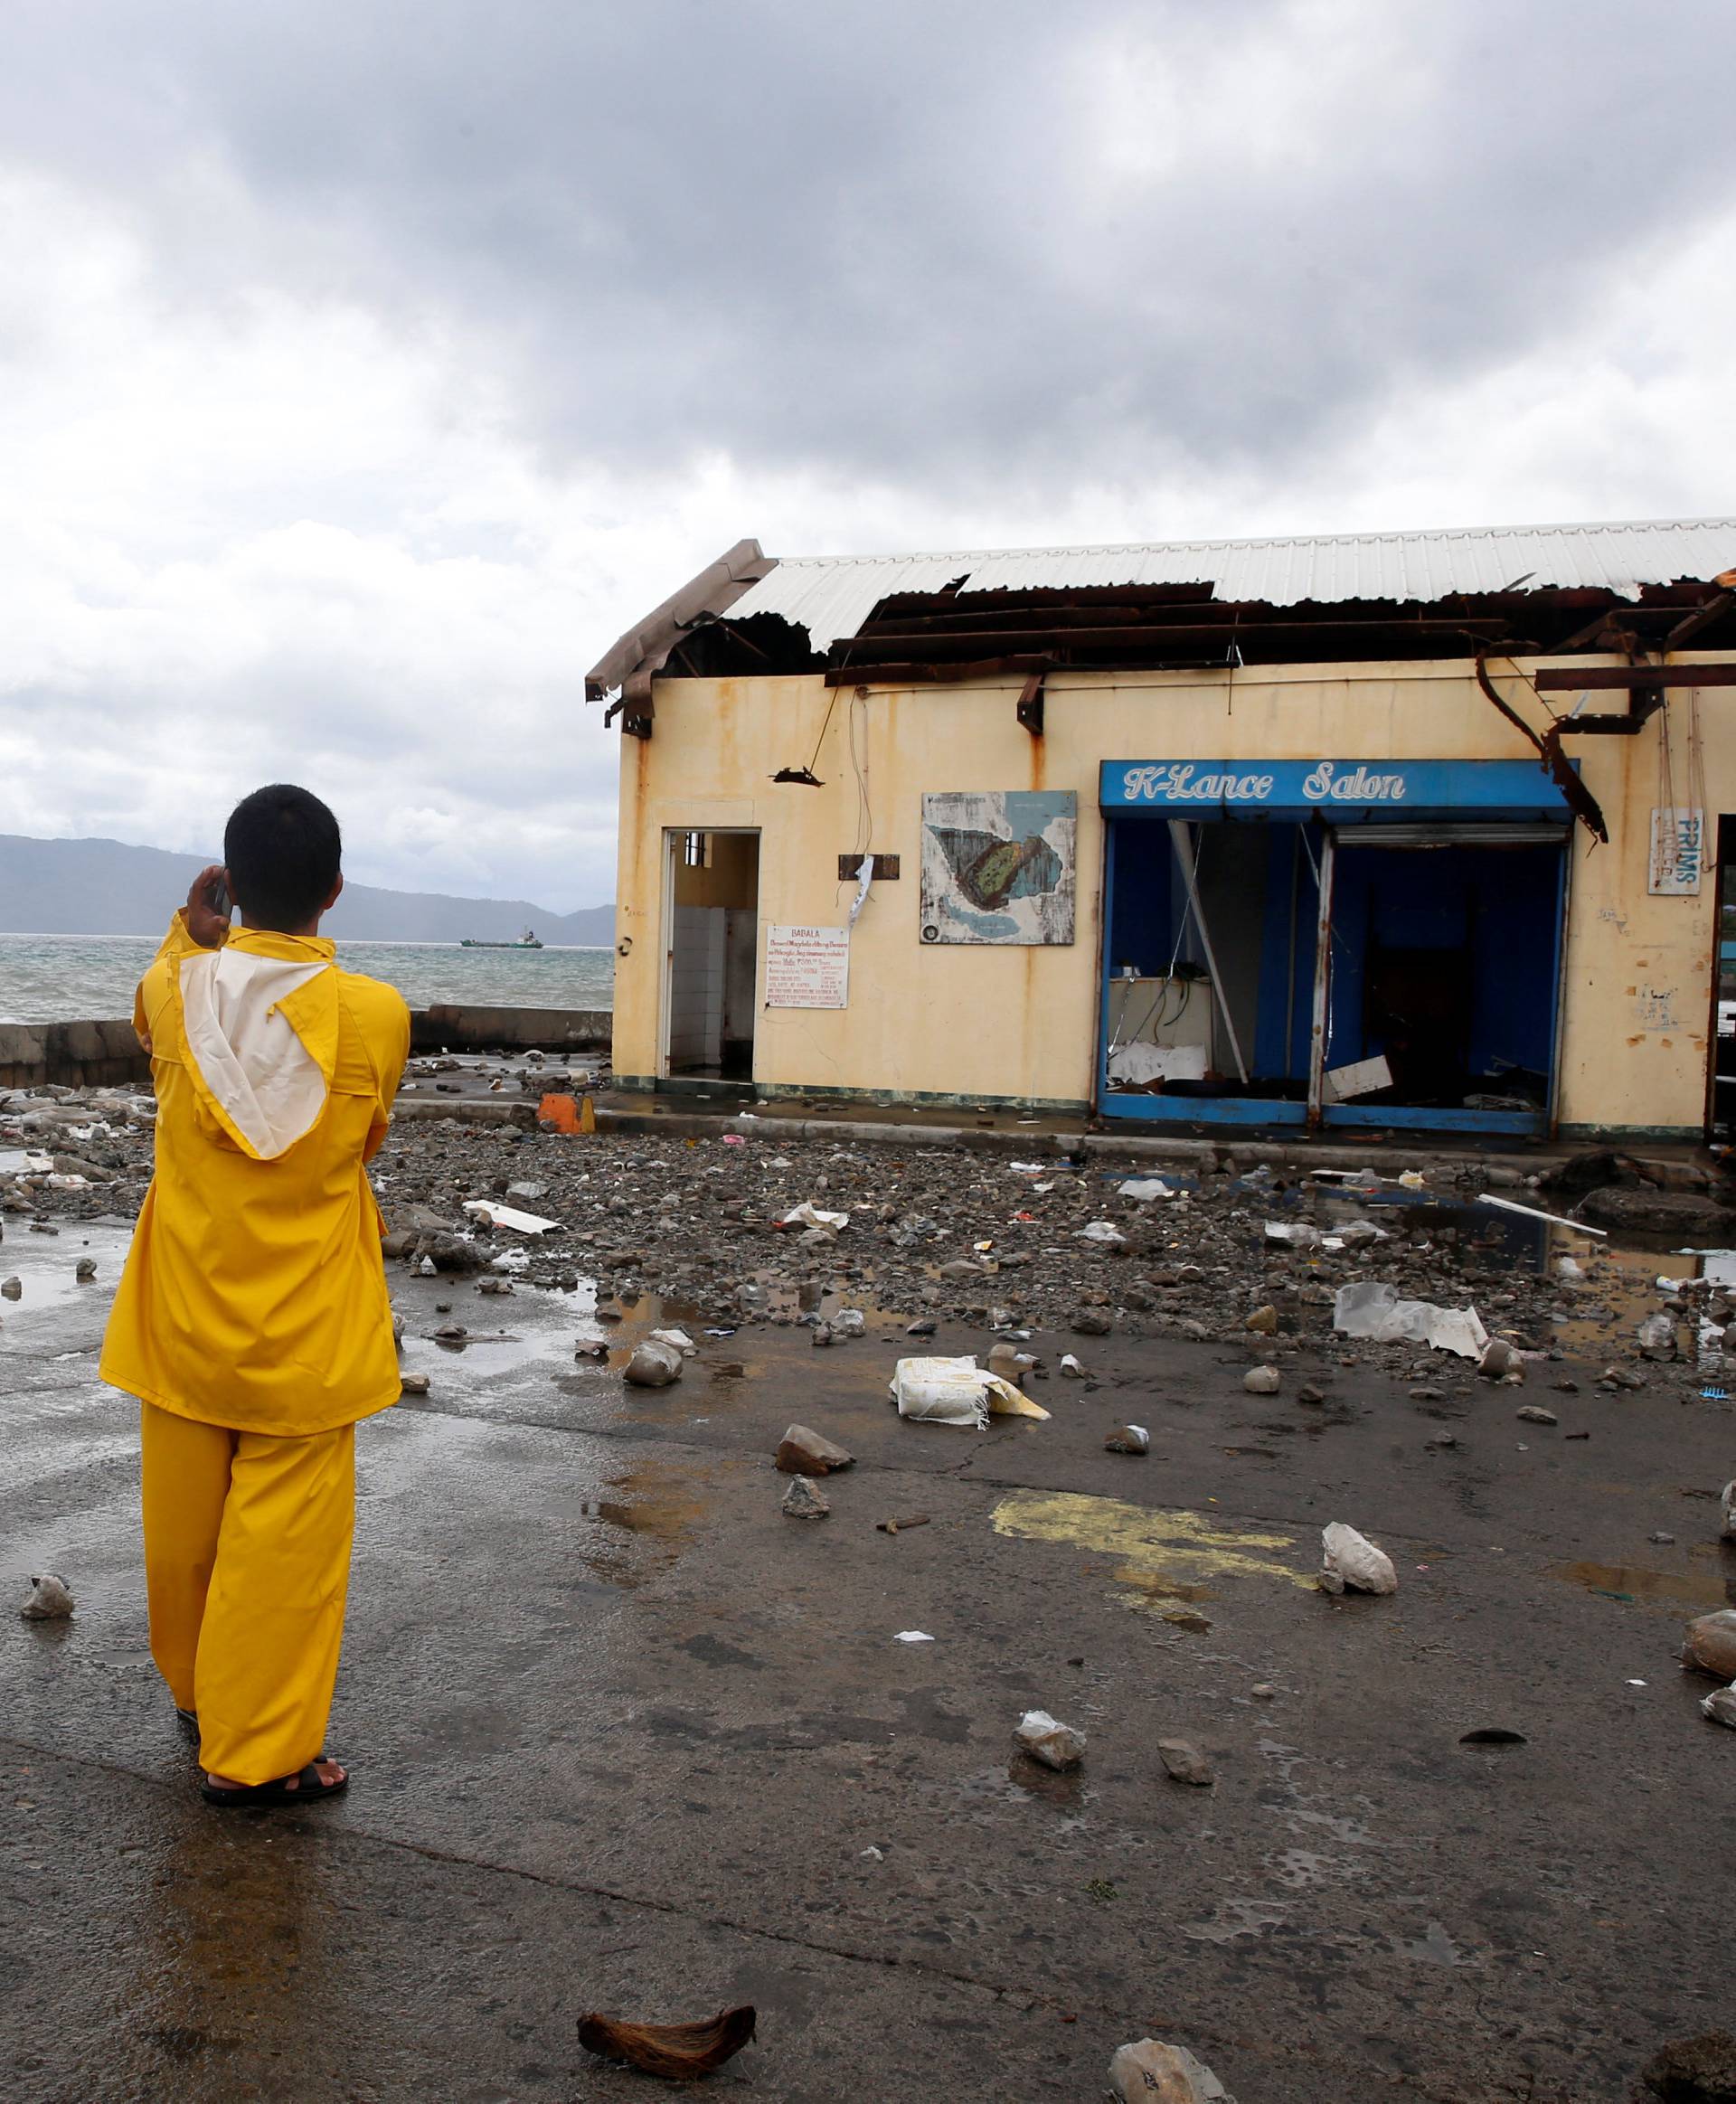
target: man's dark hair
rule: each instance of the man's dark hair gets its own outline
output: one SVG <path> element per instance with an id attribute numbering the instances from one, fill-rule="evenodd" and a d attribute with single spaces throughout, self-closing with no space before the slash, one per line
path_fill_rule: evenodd
<path id="1" fill-rule="evenodd" d="M 231 813 L 224 833 L 224 854 L 234 897 L 250 926 L 285 929 L 303 927 L 322 910 L 339 877 L 342 842 L 337 819 L 326 805 L 304 788 L 285 783 L 263 787 L 245 797 Z"/>

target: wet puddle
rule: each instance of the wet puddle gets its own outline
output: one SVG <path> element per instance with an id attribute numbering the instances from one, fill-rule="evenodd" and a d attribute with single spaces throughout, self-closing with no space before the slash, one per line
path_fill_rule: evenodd
<path id="1" fill-rule="evenodd" d="M 997 1533 L 1013 1538 L 1059 1543 L 1119 1559 L 1124 1568 L 1115 1575 L 1146 1599 L 1128 1604 L 1149 1604 L 1163 1613 L 1173 1599 L 1206 1597 L 1200 1590 L 1159 1591 L 1154 1588 L 1199 1589 L 1214 1580 L 1251 1576 L 1273 1579 L 1309 1590 L 1315 1586 L 1314 1571 L 1297 1571 L 1272 1553 L 1295 1548 L 1294 1535 L 1234 1527 L 1212 1515 L 1184 1510 L 1156 1510 L 1106 1498 L 1078 1494 L 1018 1491 L 1003 1499 L 993 1511 L 992 1523 Z"/>
<path id="2" fill-rule="evenodd" d="M 0 1297 L 0 1351 L 8 1344 L 38 1346 L 58 1328 L 70 1345 L 79 1344 L 61 1356 L 95 1355 L 96 1339 L 65 1324 L 65 1313 L 81 1303 L 105 1316 L 121 1274 L 132 1238 L 131 1227 L 110 1222 L 61 1222 L 57 1236 L 30 1233 L 23 1222 L 9 1216 L 7 1238 L 0 1250 L 0 1278 L 18 1278 L 22 1288 L 18 1297 Z M 80 1260 L 90 1258 L 97 1263 L 96 1278 L 80 1282 L 75 1272 Z"/>
<path id="3" fill-rule="evenodd" d="M 1571 1561 L 1551 1566 L 1551 1576 L 1580 1586 L 1596 1595 L 1626 1603 L 1665 1602 L 1675 1605 L 1718 1608 L 1736 1604 L 1736 1562 L 1728 1577 L 1713 1572 L 1673 1572 L 1642 1567 L 1609 1565 L 1592 1561 Z"/>
<path id="4" fill-rule="evenodd" d="M 653 1460 L 601 1484 L 598 1495 L 582 1500 L 578 1513 L 589 1524 L 580 1554 L 590 1571 L 604 1582 L 630 1590 L 672 1567 L 707 1525 L 712 1505 L 709 1494 L 722 1475 L 740 1466 L 728 1460 L 705 1469 Z"/>

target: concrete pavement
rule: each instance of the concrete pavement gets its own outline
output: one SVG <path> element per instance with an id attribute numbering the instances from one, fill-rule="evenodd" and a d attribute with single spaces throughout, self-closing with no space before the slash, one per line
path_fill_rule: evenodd
<path id="1" fill-rule="evenodd" d="M 1468 1403 L 1419 1403 L 1384 1373 L 1305 1361 L 1273 1399 L 1241 1392 L 1242 1357 L 1176 1342 L 1038 1339 L 1084 1354 L 1101 1384 L 1033 1383 L 1053 1420 L 975 1433 L 898 1420 L 884 1385 L 900 1352 L 986 1347 L 962 1330 L 913 1346 L 892 1323 L 826 1353 L 794 1328 L 711 1338 L 673 1389 L 626 1392 L 610 1364 L 572 1359 L 583 1297 L 483 1297 L 454 1279 L 392 1281 L 429 1394 L 363 1428 L 357 1561 L 331 1748 L 354 1768 L 347 1799 L 296 1816 L 211 1812 L 148 1656 L 137 1541 L 134 1406 L 96 1383 L 94 1354 L 127 1231 L 70 1224 L 52 1238 L 8 1222 L 0 1268 L 24 1277 L 24 1298 L 0 1303 L 0 1524 L 5 1586 L 58 1569 L 80 1600 L 70 1625 L 0 1620 L 0 2061 L 18 2104 L 147 2099 L 561 2100 L 655 2093 L 577 2049 L 581 2011 L 665 2019 L 756 2001 L 760 2037 L 712 2083 L 778 2099 L 1094 2098 L 1114 2046 L 1148 2033 L 1189 2045 L 1245 2104 L 1342 2104 L 1350 2098 L 1614 2104 L 1657 2043 L 1716 2023 L 1727 2005 L 1732 1734 L 1705 1723 L 1674 1655 L 1683 1618 L 1731 1597 L 1736 1556 L 1717 1547 L 1713 1489 L 1736 1469 L 1730 1406 L 1580 1391 L 1481 1389 Z M 770 1449 L 800 1420 L 858 1454 L 816 1525 L 782 1519 Z M 1399 1564 L 1398 1599 L 1330 1600 L 1307 1586 L 1327 1519 L 1372 1533 Z M 1056 1777 L 1014 1754 L 1012 1727 L 1037 1705 L 1087 1733 L 1083 1769 Z M 1155 1742 L 1174 1734 L 1201 1744 L 1218 1774 L 1209 1791 L 1169 1782 Z M 1153 1431 L 1147 1459 L 1105 1454 L 1103 1432 L 1130 1417 Z M 493 1344 L 435 1344 L 436 1300 Z M 1330 1379 L 1325 1409 L 1295 1401 L 1309 1363 Z M 1525 1745 L 1461 1746 L 1463 1731 L 1498 1723 Z M 1515 1420 L 1525 1401 L 1556 1409 L 1556 1429 Z M 666 1312 L 641 1304 L 618 1338 Z"/>

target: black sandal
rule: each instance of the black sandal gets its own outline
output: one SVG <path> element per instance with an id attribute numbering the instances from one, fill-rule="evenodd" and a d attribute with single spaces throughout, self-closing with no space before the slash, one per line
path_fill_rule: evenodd
<path id="1" fill-rule="evenodd" d="M 349 1779 L 347 1772 L 336 1782 L 329 1782 L 320 1776 L 316 1760 L 329 1760 L 324 1753 L 293 1777 L 278 1778 L 259 1786 L 216 1787 L 208 1778 L 202 1784 L 202 1795 L 206 1802 L 221 1807 L 270 1808 L 334 1797 L 346 1790 Z"/>

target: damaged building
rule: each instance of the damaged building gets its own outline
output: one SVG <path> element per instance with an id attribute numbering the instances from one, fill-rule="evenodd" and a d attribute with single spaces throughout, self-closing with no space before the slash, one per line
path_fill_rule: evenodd
<path id="1" fill-rule="evenodd" d="M 622 732 L 614 1061 L 619 1087 L 674 1090 L 737 1082 L 759 1094 L 1090 1113 L 1149 1129 L 1288 1128 L 1699 1138 L 1718 1116 L 1718 973 L 1725 873 L 1736 856 L 1736 519 L 859 558 L 773 559 L 745 540 L 647 616 L 590 673 L 586 689 Z"/>

